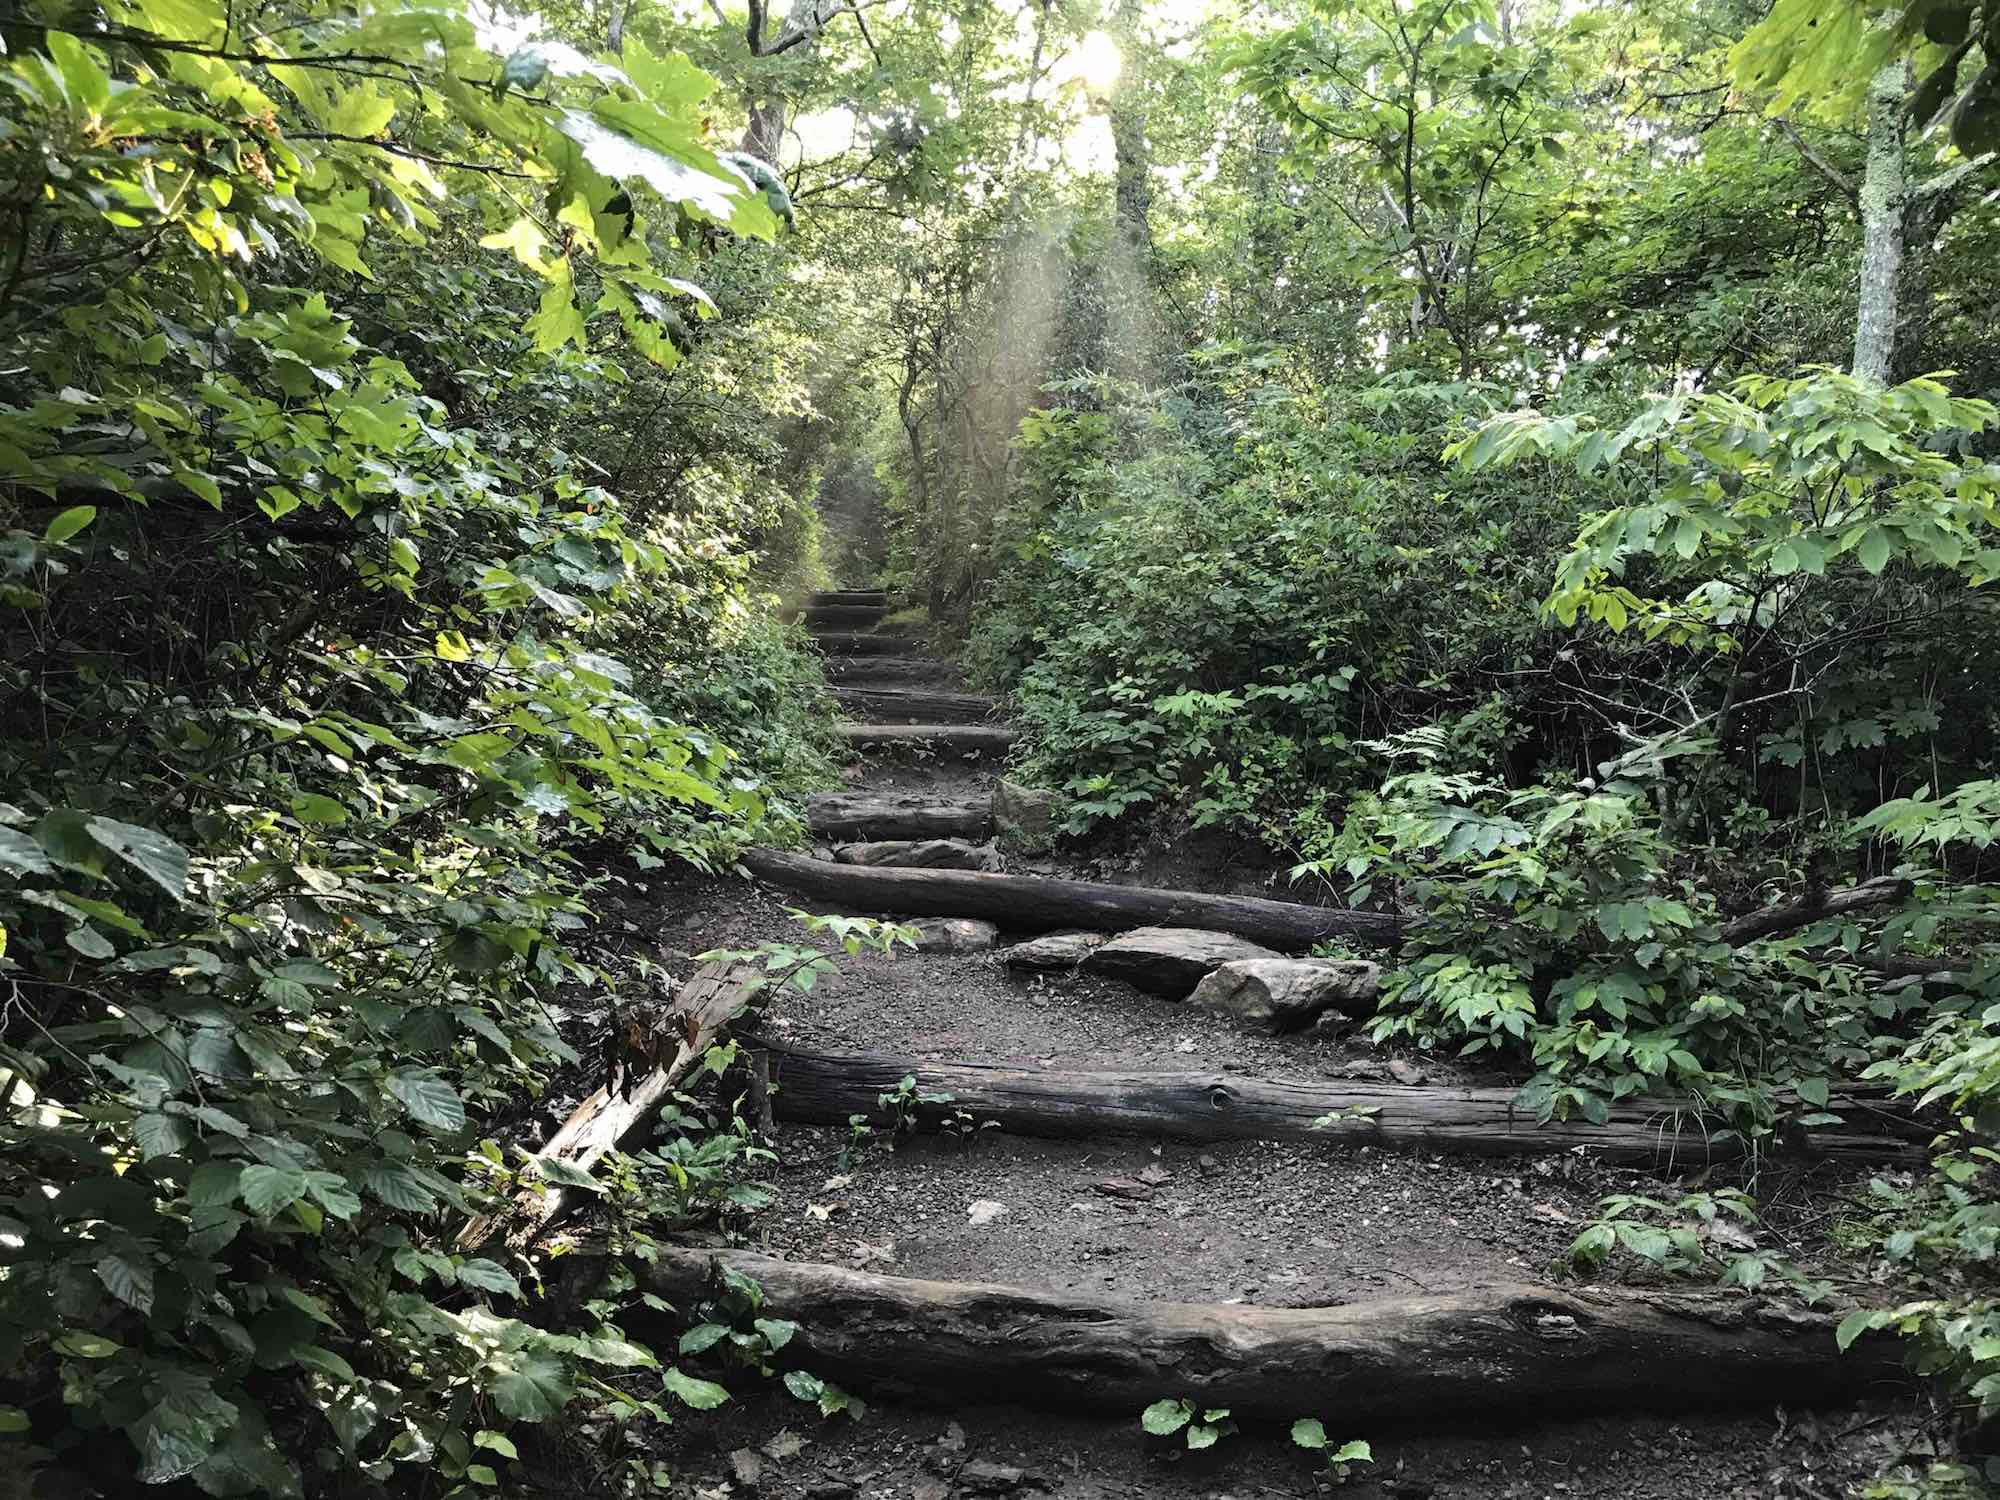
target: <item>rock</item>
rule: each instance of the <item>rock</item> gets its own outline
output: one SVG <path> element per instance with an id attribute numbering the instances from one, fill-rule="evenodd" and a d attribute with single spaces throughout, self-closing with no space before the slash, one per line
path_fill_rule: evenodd
<path id="1" fill-rule="evenodd" d="M 976 845 L 968 840 L 955 838 L 932 838 L 915 840 L 891 840 L 849 843 L 836 847 L 833 857 L 838 863 L 887 868 L 942 868 L 997 872 L 1003 868 L 1004 862 L 996 849 L 989 845 Z"/>
<path id="2" fill-rule="evenodd" d="M 959 1484 L 973 1494 L 1003 1494 L 1019 1488 L 1027 1476 L 1023 1469 L 986 1460 L 974 1460 L 965 1464 L 958 1474 Z"/>
<path id="3" fill-rule="evenodd" d="M 1150 927 L 1134 929 L 1097 948 L 1083 964 L 1086 972 L 1126 981 L 1137 987 L 1173 1000 L 1185 999 L 1209 973 L 1226 963 L 1248 960 L 1277 959 L 1280 955 L 1238 936 L 1197 929 Z"/>
<path id="4" fill-rule="evenodd" d="M 808 1500 L 854 1500 L 856 1488 L 852 1482 L 834 1479 L 813 1482 L 805 1491 Z"/>
<path id="5" fill-rule="evenodd" d="M 926 918 L 909 923 L 921 933 L 915 951 L 922 953 L 962 954 L 988 951 L 998 943 L 999 928 L 991 922 L 969 918 Z"/>
<path id="6" fill-rule="evenodd" d="M 1028 847 L 1042 847 L 1052 840 L 1061 799 L 1056 792 L 1022 786 L 1001 777 L 996 783 L 992 795 L 992 814 L 994 825 L 1002 836 Z"/>
<path id="7" fill-rule="evenodd" d="M 969 1227 L 982 1227 L 995 1221 L 1007 1212 L 1007 1205 L 996 1200 L 980 1199 L 968 1204 L 967 1221 Z"/>
<path id="8" fill-rule="evenodd" d="M 1190 1003 L 1245 1024 L 1275 1031 L 1300 1029 L 1328 1010 L 1365 1013 L 1373 1010 L 1380 986 L 1380 966 L 1364 961 L 1272 958 L 1226 962 L 1207 974 L 1189 995 Z"/>
<path id="9" fill-rule="evenodd" d="M 1390 1061 L 1388 1065 L 1389 1075 L 1398 1083 L 1407 1086 L 1415 1086 L 1424 1082 L 1428 1075 L 1422 1067 L 1405 1059 L 1397 1058 Z"/>
<path id="10" fill-rule="evenodd" d="M 1134 1202 L 1151 1202 L 1154 1197 L 1154 1190 L 1152 1186 L 1135 1178 L 1125 1178 L 1121 1177 L 1104 1180 L 1094 1184 L 1094 1190 L 1103 1196 Z"/>
<path id="11" fill-rule="evenodd" d="M 1077 968 L 1097 949 L 1109 941 L 1107 934 L 1087 931 L 1069 931 L 1054 933 L 1008 947 L 1000 955 L 1000 962 L 1012 970 L 1055 971 Z"/>
<path id="12" fill-rule="evenodd" d="M 747 1488 L 755 1488 L 762 1477 L 764 1461 L 756 1452 L 748 1448 L 739 1448 L 728 1455 L 732 1473 L 739 1484 Z"/>
<path id="13" fill-rule="evenodd" d="M 943 1478 L 919 1478 L 911 1490 L 911 1500 L 949 1500 L 953 1489 Z"/>

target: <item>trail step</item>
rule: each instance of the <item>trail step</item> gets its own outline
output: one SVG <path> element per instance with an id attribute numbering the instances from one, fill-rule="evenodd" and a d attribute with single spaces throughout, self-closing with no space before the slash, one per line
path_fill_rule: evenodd
<path id="1" fill-rule="evenodd" d="M 847 631 L 871 631 L 880 625 L 886 613 L 885 607 L 880 605 L 816 604 L 804 609 L 802 616 L 808 630 L 816 632 L 828 630 Z"/>
<path id="2" fill-rule="evenodd" d="M 885 590 L 830 590 L 813 593 L 808 600 L 808 605 L 813 607 L 822 606 L 853 605 L 886 608 L 889 601 Z"/>
<path id="3" fill-rule="evenodd" d="M 846 1124 L 855 1113 L 878 1114 L 881 1096 L 912 1075 L 919 1091 L 949 1094 L 953 1105 L 1016 1135 L 1061 1138 L 1164 1135 L 1193 1140 L 1306 1140 L 1483 1156 L 1555 1155 L 1577 1150 L 1600 1161 L 1680 1172 L 1743 1157 L 1745 1146 L 1720 1117 L 1700 1118 L 1689 1100 L 1632 1098 L 1615 1102 L 1605 1124 L 1573 1119 L 1538 1125 L 1513 1088 L 1419 1087 L 1340 1080 L 1260 1078 L 1210 1072 L 1070 1071 L 974 1062 L 938 1062 L 907 1055 L 822 1053 L 769 1044 L 779 1116 L 807 1123 Z M 1890 1124 L 1814 1131 L 1786 1142 L 1805 1156 L 1851 1164 L 1916 1160 L 1927 1138 L 1923 1132 L 1897 1133 Z"/>
<path id="4" fill-rule="evenodd" d="M 807 798 L 807 821 L 811 832 L 828 841 L 946 838 L 984 839 L 992 830 L 990 796 L 937 797 L 860 792 L 815 794 Z"/>
<path id="5" fill-rule="evenodd" d="M 956 664 L 933 656 L 879 655 L 830 655 L 825 658 L 824 667 L 826 676 L 839 682 L 872 685 L 899 682 L 927 682 L 956 680 L 960 670 Z"/>
<path id="6" fill-rule="evenodd" d="M 847 632 L 815 632 L 815 641 L 823 652 L 830 656 L 863 656 L 867 655 L 898 656 L 905 654 L 918 643 L 915 637 L 905 632 L 876 631 L 869 633 Z"/>
<path id="7" fill-rule="evenodd" d="M 1068 1412 L 1083 1408 L 1113 1413 L 1124 1423 L 1166 1391 L 1249 1418 L 1288 1422 L 1307 1412 L 1335 1412 L 1353 1431 L 1372 1421 L 1433 1424 L 1469 1413 L 1756 1408 L 1852 1399 L 1884 1384 L 1907 1389 L 1893 1336 L 1865 1337 L 1844 1355 L 1833 1336 L 1838 1315 L 1753 1296 L 1503 1284 L 1462 1291 L 1294 1309 L 1097 1296 L 991 1283 L 920 1280 L 736 1251 L 663 1248 L 634 1269 L 640 1288 L 681 1309 L 710 1294 L 722 1266 L 746 1275 L 763 1289 L 762 1311 L 800 1324 L 786 1357 L 850 1385 L 1021 1403 Z M 678 1331 L 677 1314 L 632 1310 L 634 1336 L 660 1344 Z"/>
<path id="8" fill-rule="evenodd" d="M 834 726 L 840 738 L 855 748 L 922 746 L 938 752 L 962 755 L 1003 752 L 1017 739 L 1016 731 L 1005 727 L 971 724 L 898 724 L 842 723 Z"/>
<path id="9" fill-rule="evenodd" d="M 793 854 L 761 849 L 746 851 L 741 861 L 754 875 L 784 889 L 860 910 L 921 915 L 976 916 L 1017 931 L 1089 928 L 1118 932 L 1147 926 L 1188 927 L 1230 933 L 1281 951 L 1302 951 L 1327 938 L 1342 937 L 1391 946 L 1400 940 L 1404 924 L 1396 915 L 1312 906 L 1258 897 L 1231 896 L 1050 878 L 955 871 L 899 871 L 837 865 Z"/>
<path id="10" fill-rule="evenodd" d="M 842 707 L 873 722 L 977 723 L 995 716 L 999 700 L 990 696 L 924 688 L 842 685 L 833 690 Z"/>

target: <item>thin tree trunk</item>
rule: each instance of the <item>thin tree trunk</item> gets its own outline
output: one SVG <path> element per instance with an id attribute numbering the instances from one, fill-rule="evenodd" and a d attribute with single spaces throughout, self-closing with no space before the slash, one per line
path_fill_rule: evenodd
<path id="1" fill-rule="evenodd" d="M 1879 385 L 1888 383 L 1896 343 L 1901 269 L 1904 253 L 1905 208 L 1908 190 L 1905 154 L 1905 100 L 1908 88 L 1907 64 L 1899 60 L 1881 69 L 1871 82 L 1868 97 L 1867 159 L 1858 199 L 1864 236 L 1852 370 L 1853 377 Z"/>

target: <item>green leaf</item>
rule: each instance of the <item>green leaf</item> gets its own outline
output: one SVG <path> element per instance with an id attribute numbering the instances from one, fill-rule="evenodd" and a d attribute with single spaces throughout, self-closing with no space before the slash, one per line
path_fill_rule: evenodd
<path id="1" fill-rule="evenodd" d="M 520 1297 L 520 1289 L 516 1278 L 502 1267 L 489 1259 L 475 1258 L 457 1265 L 457 1279 L 461 1285 L 480 1290 L 516 1297 Z"/>
<path id="2" fill-rule="evenodd" d="M 695 1410 L 710 1410 L 729 1400 L 729 1392 L 720 1384 L 688 1375 L 672 1366 L 662 1371 L 662 1384 L 667 1391 Z"/>
<path id="3" fill-rule="evenodd" d="M 243 1168 L 239 1188 L 244 1206 L 255 1216 L 268 1218 L 286 1207 L 306 1193 L 308 1182 L 304 1172 L 258 1164 Z"/>
<path id="4" fill-rule="evenodd" d="M 52 873 L 55 869 L 37 843 L 27 835 L 14 828 L 0 827 L 0 873 L 19 875 L 36 875 Z"/>
<path id="5" fill-rule="evenodd" d="M 1893 547 L 1889 533 L 1881 526 L 1872 526 L 1863 536 L 1857 548 L 1857 556 L 1865 570 L 1872 575 L 1879 575 L 1887 565 L 1893 554 Z"/>
<path id="6" fill-rule="evenodd" d="M 169 895 L 178 899 L 185 893 L 189 872 L 189 854 L 184 848 L 157 830 L 99 816 L 90 818 L 85 826 L 90 837 L 147 876 Z"/>
<path id="7" fill-rule="evenodd" d="M 1193 1415 L 1192 1408 L 1182 1401 L 1175 1399 L 1162 1399 L 1151 1404 L 1144 1411 L 1141 1419 L 1144 1430 L 1155 1435 L 1170 1435 L 1188 1424 Z"/>
<path id="8" fill-rule="evenodd" d="M 475 1446 L 488 1449 L 508 1459 L 518 1459 L 518 1451 L 513 1441 L 503 1434 L 489 1429 L 482 1429 L 475 1433 L 473 1440 Z"/>
<path id="9" fill-rule="evenodd" d="M 1835 1337 L 1839 1349 L 1844 1352 L 1864 1333 L 1874 1329 L 1881 1314 L 1876 1309 L 1860 1308 L 1847 1315 L 1837 1327 Z"/>
<path id="10" fill-rule="evenodd" d="M 1327 1446 L 1327 1438 L 1323 1424 L 1318 1418 L 1303 1418 L 1295 1421 L 1291 1429 L 1291 1439 L 1296 1445 L 1310 1449 L 1322 1449 Z"/>
<path id="11" fill-rule="evenodd" d="M 462 1129 L 466 1118 L 463 1102 L 451 1086 L 429 1070 L 405 1069 L 389 1076 L 386 1087 L 416 1120 L 432 1129 L 447 1133 Z"/>
<path id="12" fill-rule="evenodd" d="M 142 1315 L 150 1312 L 154 1297 L 154 1270 L 152 1266 L 126 1255 L 110 1254 L 98 1260 L 94 1268 L 99 1279 L 113 1296 Z"/>
<path id="13" fill-rule="evenodd" d="M 88 527 L 96 519 L 97 507 L 90 505 L 78 505 L 65 510 L 52 519 L 45 530 L 43 540 L 48 543 L 55 544 L 65 542 Z"/>
<path id="14" fill-rule="evenodd" d="M 512 1420 L 540 1423 L 555 1417 L 569 1401 L 572 1391 L 566 1371 L 558 1361 L 529 1351 L 500 1356 L 490 1365 L 487 1389 L 498 1409 Z"/>
<path id="15" fill-rule="evenodd" d="M 694 1326 L 683 1333 L 678 1342 L 678 1352 L 684 1356 L 696 1355 L 707 1351 L 728 1336 L 731 1330 L 727 1325 L 715 1322 L 706 1322 Z"/>
<path id="16" fill-rule="evenodd" d="M 347 808 L 335 799 L 319 794 L 294 794 L 289 804 L 292 815 L 302 823 L 317 825 L 337 825 L 347 822 L 349 815 Z"/>

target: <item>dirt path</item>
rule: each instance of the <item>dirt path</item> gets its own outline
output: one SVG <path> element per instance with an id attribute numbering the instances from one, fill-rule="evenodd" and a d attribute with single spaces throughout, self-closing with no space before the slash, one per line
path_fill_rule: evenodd
<path id="1" fill-rule="evenodd" d="M 964 1120 L 954 1135 L 898 1135 L 881 1119 L 862 1132 L 782 1122 L 775 1133 L 774 1203 L 751 1221 L 743 1243 L 785 1258 L 943 1281 L 994 1281 L 1071 1293 L 1281 1308 L 1315 1307 L 1512 1282 L 1557 1284 L 1568 1275 L 1563 1252 L 1607 1192 L 1661 1192 L 1659 1179 L 1562 1155 L 1488 1160 L 1306 1142 L 1023 1139 Z M 1232 1433 L 1204 1453 L 1144 1433 L 1139 1424 L 1008 1407 L 932 1406 L 921 1389 L 873 1391 L 866 1420 L 829 1419 L 775 1388 L 679 1423 L 666 1436 L 682 1494 L 931 1500 L 983 1495 L 1252 1497 L 1328 1493 L 1328 1481 L 1280 1429 Z M 762 1022 L 771 1038 L 804 1048 L 1076 1069 L 1207 1070 L 1332 1079 L 1385 1079 L 1390 1059 L 1351 1030 L 1271 1037 L 1110 980 L 1073 973 L 1020 977 L 980 952 L 852 958 L 808 994 L 786 993 Z M 1878 1404 L 1814 1413 L 1787 1410 L 1584 1419 L 1552 1409 L 1540 1423 L 1491 1426 L 1450 1410 L 1414 1411 L 1393 1427 L 1348 1432 L 1336 1411 L 1318 1412 L 1335 1442 L 1368 1438 L 1376 1462 L 1356 1468 L 1339 1491 L 1357 1497 L 1796 1497 L 1813 1500 L 1847 1493 L 1902 1451 L 1928 1414 L 1904 1394 L 1884 1392 Z M 650 897 L 660 946 L 671 955 L 797 936 L 786 898 L 732 881 L 656 880 Z M 1838 1201 L 1858 1174 L 1802 1171 L 1773 1194 L 1772 1228 L 1807 1265 L 1837 1264 Z M 949 758 L 872 751 L 855 789 L 945 797 L 984 792 L 997 772 L 988 757 Z M 957 692 L 956 675 L 909 644 L 844 659 L 835 675 L 844 690 L 912 682 Z M 1128 876 L 1189 875 L 1187 857 L 1154 847 L 1116 866 Z M 1116 876 L 1105 864 L 1011 862 L 1014 872 Z M 1237 866 L 1208 872 L 1210 889 L 1253 889 L 1259 877 Z M 1446 1065 L 1424 1061 L 1428 1082 L 1476 1081 Z M 836 616 L 844 636 L 868 621 L 845 601 Z M 894 663 L 879 683 L 866 670 L 871 660 Z"/>

